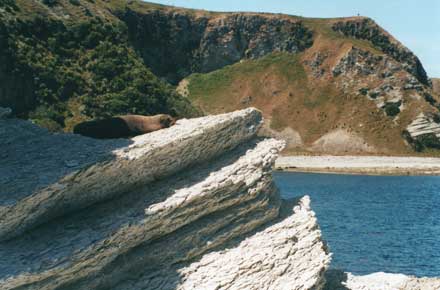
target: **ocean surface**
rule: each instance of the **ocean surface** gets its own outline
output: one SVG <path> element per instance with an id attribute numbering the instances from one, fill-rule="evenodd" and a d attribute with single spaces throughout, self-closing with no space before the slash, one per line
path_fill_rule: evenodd
<path id="1" fill-rule="evenodd" d="M 369 176 L 275 172 L 274 177 L 283 197 L 288 198 L 309 195 L 312 202 L 311 206 L 316 213 L 324 238 L 328 244 L 333 255 L 331 267 L 358 274 L 367 274 L 380 271 L 392 273 L 401 273 L 420 276 L 440 276 L 440 177 L 428 176 Z"/>

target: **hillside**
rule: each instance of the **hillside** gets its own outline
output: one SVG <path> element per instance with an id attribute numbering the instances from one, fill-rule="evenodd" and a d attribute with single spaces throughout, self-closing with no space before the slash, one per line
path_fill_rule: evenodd
<path id="1" fill-rule="evenodd" d="M 64 129 L 68 131 L 77 123 L 83 120 L 128 113 L 148 114 L 169 113 L 180 117 L 198 115 L 187 100 L 178 95 L 170 85 L 155 76 L 136 53 L 127 38 L 127 26 L 112 13 L 112 9 L 125 1 L 41 0 L 7 0 L 0 3 L 0 85 L 0 106 L 10 106 L 17 116 L 32 119 L 37 123 L 54 131 Z"/>
<path id="2" fill-rule="evenodd" d="M 431 82 L 417 57 L 372 20 L 364 17 L 321 19 L 266 13 L 222 13 L 165 6 L 132 0 L 7 0 L 0 9 L 2 46 L 1 58 L 6 65 L 0 69 L 0 106 L 11 106 L 19 116 L 33 119 L 44 126 L 68 129 L 81 120 L 123 113 L 151 114 L 160 112 L 171 113 L 180 117 L 199 114 L 188 101 L 205 113 L 227 112 L 250 106 L 258 107 L 268 121 L 262 134 L 288 139 L 288 152 L 315 152 L 371 154 L 413 154 L 415 150 L 434 155 L 440 146 L 439 95 L 433 91 Z"/>
<path id="3" fill-rule="evenodd" d="M 315 152 L 373 154 L 413 154 L 414 150 L 437 154 L 431 149 L 439 147 L 440 127 L 438 123 L 439 97 L 432 89 L 431 84 L 422 65 L 416 56 L 370 19 L 362 17 L 335 19 L 309 19 L 283 15 L 235 13 L 210 18 L 205 38 L 217 24 L 214 43 L 221 43 L 221 50 L 237 52 L 236 48 L 241 46 L 244 53 L 239 61 L 216 70 L 207 69 L 209 73 L 195 73 L 181 82 L 178 90 L 187 96 L 205 112 L 214 113 L 225 112 L 253 105 L 262 110 L 264 115 L 271 123 L 263 133 L 287 139 L 290 153 L 308 151 Z M 260 31 L 265 28 L 264 36 L 278 42 L 268 53 L 252 53 L 258 48 L 248 31 L 249 25 L 229 26 L 230 19 L 256 19 L 268 22 L 253 28 Z M 302 33 L 294 33 L 283 39 L 283 33 L 293 25 L 301 27 Z M 284 43 L 293 39 L 302 44 L 294 49 Z M 280 22 L 272 29 L 268 24 L 276 19 Z"/>

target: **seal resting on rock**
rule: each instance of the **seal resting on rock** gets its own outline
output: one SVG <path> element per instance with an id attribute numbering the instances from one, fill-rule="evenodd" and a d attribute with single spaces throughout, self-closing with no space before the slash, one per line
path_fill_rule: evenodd
<path id="1" fill-rule="evenodd" d="M 119 116 L 105 119 L 88 121 L 77 124 L 73 130 L 74 133 L 89 137 L 102 139 L 119 138 L 124 138 L 144 134 L 165 128 L 167 128 L 175 124 L 175 119 L 169 115 L 165 114 L 160 114 L 155 116 L 127 115 Z"/>

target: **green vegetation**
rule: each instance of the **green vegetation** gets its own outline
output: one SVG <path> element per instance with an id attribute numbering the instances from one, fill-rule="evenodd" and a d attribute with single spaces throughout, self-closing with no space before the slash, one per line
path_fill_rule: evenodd
<path id="1" fill-rule="evenodd" d="M 15 0 L 4 0 L 0 1 L 0 8 L 6 9 L 4 10 L 7 12 L 12 13 L 19 10 L 19 9 L 16 3 L 15 4 Z"/>
<path id="2" fill-rule="evenodd" d="M 300 55 L 287 53 L 273 53 L 256 60 L 245 60 L 239 63 L 233 64 L 207 74 L 194 74 L 189 77 L 189 96 L 191 100 L 203 100 L 204 103 L 215 102 L 216 95 L 221 93 L 231 85 L 233 81 L 243 78 L 248 79 L 267 70 L 271 70 L 274 74 L 283 76 L 289 82 L 295 82 L 306 79 L 307 77 L 303 67 L 299 61 Z M 257 79 L 253 85 L 257 87 L 261 85 Z"/>
<path id="3" fill-rule="evenodd" d="M 400 108 L 399 108 L 401 104 L 399 103 L 386 103 L 384 107 L 385 113 L 386 111 L 387 116 L 393 117 L 398 115 L 400 112 Z"/>
<path id="4" fill-rule="evenodd" d="M 417 138 L 415 141 L 415 147 L 416 151 L 422 151 L 427 148 L 436 149 L 440 149 L 440 142 L 438 138 L 432 133 L 428 134 L 425 134 L 418 137 Z"/>
<path id="5" fill-rule="evenodd" d="M 197 113 L 187 100 L 175 93 L 173 88 L 156 77 L 144 64 L 128 43 L 126 25 L 119 21 L 110 21 L 97 17 L 87 17 L 77 22 L 69 23 L 39 15 L 29 18 L 21 18 L 9 14 L 0 16 L 0 60 L 2 64 L 0 74 L 8 77 L 0 81 L 8 94 L 14 94 L 14 86 L 8 85 L 8 80 L 14 80 L 22 86 L 27 87 L 33 95 L 16 95 L 12 103 L 3 103 L 6 96 L 0 95 L 0 104 L 12 107 L 18 116 L 32 119 L 37 123 L 54 131 L 63 129 L 70 130 L 75 123 L 90 118 L 99 118 L 128 113 L 145 114 L 167 113 L 178 116 L 191 116 Z M 58 4 L 53 0 L 44 0 L 49 6 Z M 9 7 L 14 7 L 15 1 L 9 0 Z M 73 4 L 78 5 L 78 1 L 68 0 Z"/>

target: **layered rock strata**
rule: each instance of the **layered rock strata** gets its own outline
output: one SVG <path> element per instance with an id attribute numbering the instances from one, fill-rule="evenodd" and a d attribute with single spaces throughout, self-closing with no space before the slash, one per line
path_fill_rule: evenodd
<path id="1" fill-rule="evenodd" d="M 26 121 L 11 119 L 0 120 L 0 129 L 3 166 L 0 170 L 2 193 L 0 197 L 0 240 L 11 238 L 39 224 L 57 216 L 89 206 L 97 202 L 114 197 L 141 185 L 169 175 L 191 165 L 214 157 L 252 137 L 260 126 L 261 116 L 256 110 L 247 110 L 227 115 L 223 115 L 196 119 L 191 121 L 181 120 L 176 127 L 136 137 L 130 140 L 118 140 L 102 141 L 74 135 L 58 134 L 54 136 Z"/>
<path id="2" fill-rule="evenodd" d="M 179 290 L 190 289 L 290 289 L 320 289 L 323 285 L 322 276 L 330 260 L 320 239 L 320 233 L 314 213 L 310 210 L 310 200 L 307 196 L 295 202 L 293 214 L 289 211 L 290 216 L 239 242 L 235 241 L 222 248 L 205 255 L 199 260 L 187 264 L 178 270 L 182 280 L 174 287 Z M 144 275 L 136 282 L 129 281 L 115 288 L 116 289 L 171 289 L 157 283 L 157 277 L 170 276 L 166 273 L 151 272 Z"/>
<path id="3" fill-rule="evenodd" d="M 409 142 L 414 146 L 417 151 L 422 151 L 425 147 L 430 148 L 440 148 L 440 115 L 436 114 L 432 114 L 420 113 L 417 117 L 407 128 L 405 134 Z"/>
<path id="4" fill-rule="evenodd" d="M 63 192 L 67 200 L 82 199 L 93 193 L 93 188 L 110 188 L 117 193 L 98 200 L 91 197 L 87 208 L 71 207 L 69 212 L 51 214 L 51 206 L 44 206 L 46 214 L 34 217 L 39 227 L 28 227 L 26 232 L 16 231 L 14 237 L 0 243 L 0 289 L 202 289 L 243 289 L 277 289 L 282 286 L 286 289 L 318 289 L 323 283 L 323 275 L 328 266 L 330 257 L 320 237 L 320 231 L 307 197 L 293 202 L 283 207 L 271 176 L 272 165 L 285 143 L 274 139 L 256 139 L 254 134 L 261 123 L 261 114 L 252 108 L 238 112 L 190 120 L 180 120 L 176 126 L 129 140 L 111 141 L 119 148 L 114 150 L 115 158 L 106 160 L 106 167 L 101 165 L 102 159 L 90 160 L 86 170 L 94 170 L 95 175 L 80 175 L 74 186 L 66 186 Z M 44 132 L 27 122 L 12 119 L 0 124 L 0 128 L 11 127 L 27 132 L 24 136 L 6 144 L 14 146 L 17 155 L 28 147 L 29 135 L 44 136 Z M 56 140 L 62 137 L 78 146 L 106 149 L 113 148 L 105 141 L 70 135 L 51 136 Z M 44 148 L 50 152 L 63 151 L 68 143 L 57 140 L 49 148 L 41 147 L 44 143 L 33 143 L 33 149 L 44 155 Z M 127 176 L 107 175 L 103 168 L 123 171 Z M 46 166 L 65 166 L 64 159 L 56 159 Z M 4 172 L 11 171 L 15 163 L 10 162 L 0 168 Z M 58 195 L 49 195 L 42 201 L 49 205 Z M 47 174 L 43 171 L 33 171 L 40 180 Z M 156 148 L 156 160 L 151 157 L 152 148 Z M 19 163 L 20 156 L 15 155 L 13 160 Z M 22 134 L 10 131 L 7 136 Z M 82 166 L 81 160 L 76 160 L 78 168 Z M 142 172 L 151 172 L 153 179 Z M 2 223 L 8 224 L 8 219 L 1 219 Z"/>

